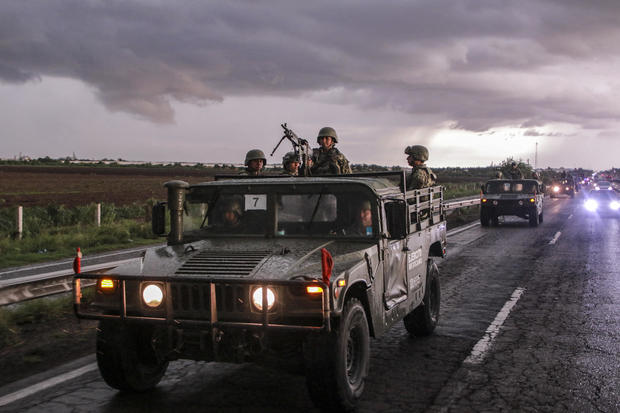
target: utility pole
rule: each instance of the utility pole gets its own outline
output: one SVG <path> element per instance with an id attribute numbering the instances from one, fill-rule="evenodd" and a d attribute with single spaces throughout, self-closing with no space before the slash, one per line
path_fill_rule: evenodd
<path id="1" fill-rule="evenodd" d="M 536 142 L 535 151 L 535 162 L 534 169 L 536 170 L 538 166 L 538 142 Z"/>

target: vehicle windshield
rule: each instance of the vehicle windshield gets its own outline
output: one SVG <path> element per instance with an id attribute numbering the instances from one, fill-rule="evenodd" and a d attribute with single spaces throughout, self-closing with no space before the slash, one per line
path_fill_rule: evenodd
<path id="1" fill-rule="evenodd" d="M 519 193 L 524 193 L 529 194 L 533 193 L 537 191 L 537 183 L 533 182 L 519 181 L 497 181 L 495 182 L 488 182 L 486 186 L 486 193 L 489 194 Z"/>
<path id="2" fill-rule="evenodd" d="M 278 191 L 272 187 L 268 190 L 256 192 L 254 187 L 252 193 L 247 193 L 248 186 L 238 187 L 226 187 L 200 187 L 189 191 L 186 197 L 184 212 L 184 237 L 198 239 L 215 236 L 332 237 L 344 237 L 363 238 L 374 237 L 377 233 L 377 203 L 371 195 L 362 195 L 359 187 L 338 186 L 334 192 L 323 187 L 295 188 L 293 193 L 289 186 Z"/>

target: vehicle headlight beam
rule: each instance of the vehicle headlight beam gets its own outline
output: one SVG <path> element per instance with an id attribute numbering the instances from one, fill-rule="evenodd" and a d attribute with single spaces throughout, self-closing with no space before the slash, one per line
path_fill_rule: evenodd
<path id="1" fill-rule="evenodd" d="M 160 306 L 163 300 L 164 296 L 162 288 L 156 284 L 149 284 L 143 288 L 142 293 L 143 302 L 149 307 L 154 308 Z"/>

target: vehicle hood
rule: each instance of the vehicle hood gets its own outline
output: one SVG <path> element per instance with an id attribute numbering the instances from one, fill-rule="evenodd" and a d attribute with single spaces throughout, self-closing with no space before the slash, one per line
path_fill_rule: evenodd
<path id="1" fill-rule="evenodd" d="M 146 250 L 142 258 L 120 266 L 108 272 L 109 275 L 148 277 L 188 277 L 222 279 L 262 279 L 279 280 L 302 279 L 321 279 L 321 249 L 324 248 L 332 255 L 334 264 L 333 274 L 336 275 L 363 261 L 366 253 L 371 254 L 379 249 L 376 241 L 309 239 L 298 240 L 292 239 L 269 240 L 259 239 L 227 239 L 220 238 L 179 245 L 159 247 Z"/>

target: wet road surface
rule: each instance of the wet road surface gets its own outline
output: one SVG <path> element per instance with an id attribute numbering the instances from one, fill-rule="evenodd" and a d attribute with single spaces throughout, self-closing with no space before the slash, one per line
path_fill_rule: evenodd
<path id="1" fill-rule="evenodd" d="M 359 408 L 360 412 L 568 411 L 573 412 L 620 412 L 620 273 L 620 218 L 598 218 L 585 213 L 578 198 L 545 199 L 545 222 L 532 229 L 524 219 L 508 218 L 495 228 L 475 228 L 449 238 L 449 257 L 441 262 L 442 300 L 440 324 L 432 337 L 411 339 L 400 323 L 381 338 L 372 340 L 371 370 Z M 164 379 L 154 392 L 142 394 L 122 394 L 106 386 L 96 370 L 0 408 L 7 412 L 162 412 L 166 411 L 269 412 L 316 411 L 307 395 L 304 378 L 247 364 L 241 365 L 180 361 L 172 363 Z"/>

